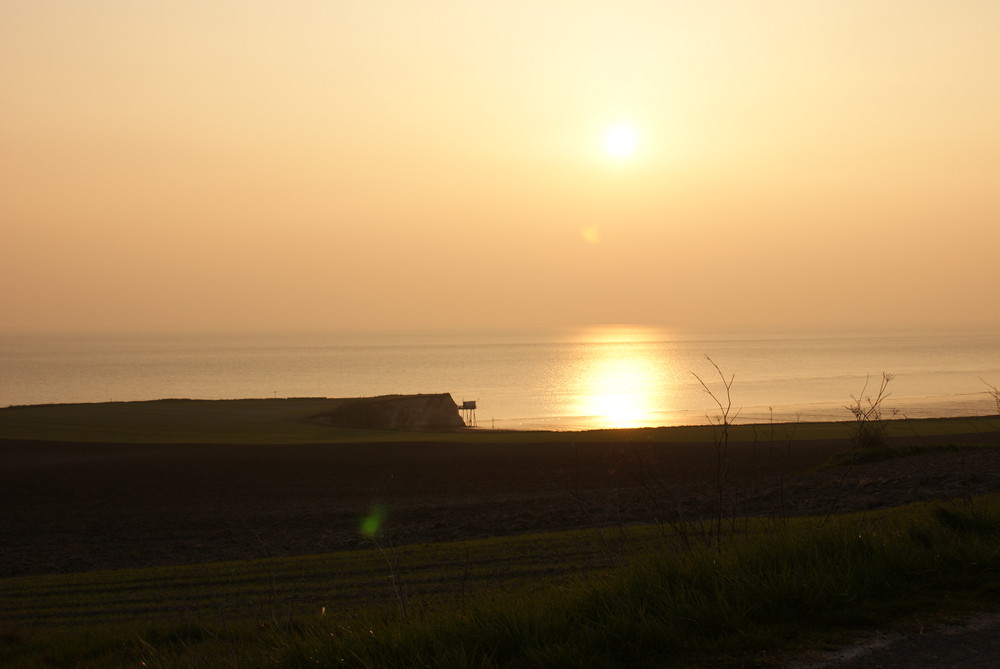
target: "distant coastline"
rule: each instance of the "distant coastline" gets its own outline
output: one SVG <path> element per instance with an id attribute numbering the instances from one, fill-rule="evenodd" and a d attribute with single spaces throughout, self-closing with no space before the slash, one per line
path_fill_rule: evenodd
<path id="1" fill-rule="evenodd" d="M 448 394 L 405 396 L 400 403 L 386 402 L 386 398 L 270 398 L 219 400 L 175 399 L 94 403 L 27 405 L 0 408 L 0 440 L 37 440 L 59 442 L 178 444 L 202 443 L 275 444 L 394 442 L 458 442 L 501 439 L 538 440 L 554 443 L 591 442 L 635 443 L 692 441 L 710 443 L 717 432 L 710 424 L 628 428 L 601 428 L 586 430 L 518 430 L 462 427 L 457 409 Z M 748 441 L 799 438 L 846 440 L 852 422 L 843 415 L 839 420 L 825 421 L 804 420 L 755 422 L 743 416 L 731 426 L 732 441 Z M 980 434 L 1000 431 L 1000 415 L 915 418 L 899 415 L 891 421 L 891 432 L 903 436 L 949 434 Z M 381 413 L 380 404 L 396 404 L 386 413 Z"/>

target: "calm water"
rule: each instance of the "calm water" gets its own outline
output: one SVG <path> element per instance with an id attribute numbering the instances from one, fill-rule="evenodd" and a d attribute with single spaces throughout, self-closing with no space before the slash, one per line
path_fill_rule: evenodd
<path id="1" fill-rule="evenodd" d="M 723 399 L 725 392 L 718 375 L 705 356 L 710 356 L 728 376 L 733 374 L 732 405 L 741 410 L 739 422 L 776 420 L 849 419 L 844 406 L 861 393 L 868 376 L 873 393 L 883 372 L 895 374 L 886 406 L 911 417 L 996 414 L 996 405 L 982 379 L 1000 387 L 1000 333 L 872 336 L 687 336 L 656 328 L 604 326 L 537 333 L 416 334 L 332 334 L 193 336 L 0 336 L 0 405 L 116 401 L 182 397 L 210 399 L 313 396 L 346 397 L 399 393 L 450 392 L 456 401 L 477 400 L 480 427 L 569 429 L 705 423 L 718 409 L 693 375 L 698 374 Z"/>

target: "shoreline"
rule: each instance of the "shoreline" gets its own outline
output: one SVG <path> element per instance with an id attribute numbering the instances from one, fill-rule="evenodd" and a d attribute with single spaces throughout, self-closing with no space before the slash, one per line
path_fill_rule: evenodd
<path id="1" fill-rule="evenodd" d="M 709 429 L 718 424 L 714 415 L 703 415 L 701 420 L 651 421 L 609 426 L 583 416 L 571 424 L 568 418 L 551 419 L 560 423 L 532 419 L 478 420 L 477 425 L 444 430 L 392 430 L 321 425 L 312 418 L 351 398 L 291 397 L 279 398 L 207 399 L 180 398 L 16 405 L 0 408 L 0 439 L 34 439 L 58 441 L 102 441 L 148 443 L 215 441 L 221 433 L 227 442 L 280 443 L 284 434 L 289 443 L 309 443 L 361 441 L 423 440 L 445 436 L 452 441 L 457 435 L 536 434 L 560 435 L 564 438 L 601 433 L 652 431 L 657 433 L 686 432 Z M 820 413 L 779 413 L 768 407 L 764 413 L 759 406 L 739 410 L 729 422 L 736 430 L 761 429 L 770 431 L 816 425 L 843 426 L 855 423 L 846 405 Z M 955 404 L 951 410 L 883 411 L 886 420 L 895 425 L 941 421 L 977 423 L 1000 417 L 995 409 L 969 413 L 967 403 Z"/>
<path id="2" fill-rule="evenodd" d="M 709 427 L 717 422 L 717 410 L 683 410 L 648 412 L 625 420 L 602 416 L 532 416 L 501 418 L 487 415 L 481 406 L 476 427 L 480 430 L 531 432 L 537 431 L 574 433 L 599 430 Z M 897 412 L 895 419 L 925 420 L 932 419 L 980 419 L 999 415 L 994 399 L 985 391 L 971 393 L 910 397 L 889 396 L 884 404 L 886 413 Z M 768 406 L 762 405 L 734 406 L 733 412 L 736 416 L 732 423 L 738 425 L 756 425 L 814 423 L 848 423 L 853 421 L 845 402 L 831 401 Z M 174 402 L 218 403 L 257 402 L 291 402 L 310 401 L 333 402 L 351 398 L 318 397 L 251 397 L 229 398 L 165 397 L 153 399 L 137 399 L 71 402 L 52 402 L 8 405 L 0 408 L 0 438 L 3 438 L 4 415 L 12 411 L 67 407 L 133 406 Z"/>

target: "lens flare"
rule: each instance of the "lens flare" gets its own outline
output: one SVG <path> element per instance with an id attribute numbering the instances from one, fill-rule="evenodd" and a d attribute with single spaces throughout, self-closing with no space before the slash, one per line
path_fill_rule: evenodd
<path id="1" fill-rule="evenodd" d="M 591 225 L 581 229 L 581 236 L 588 244 L 598 244 L 601 240 L 600 229 L 595 225 Z"/>
<path id="2" fill-rule="evenodd" d="M 361 520 L 360 530 L 361 534 L 369 538 L 374 538 L 380 531 L 386 517 L 386 510 L 383 504 L 374 504 L 367 515 Z"/>

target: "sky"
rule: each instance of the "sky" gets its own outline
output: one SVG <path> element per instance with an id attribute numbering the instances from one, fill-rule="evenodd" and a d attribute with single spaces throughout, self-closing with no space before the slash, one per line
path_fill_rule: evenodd
<path id="1" fill-rule="evenodd" d="M 601 323 L 653 324 L 684 329 L 787 329 L 1000 328 L 995 272 L 1000 236 L 1000 8 L 995 0 L 689 1 L 263 1 L 3 0 L 0 4 L 0 331 L 215 331 L 529 328 Z"/>

